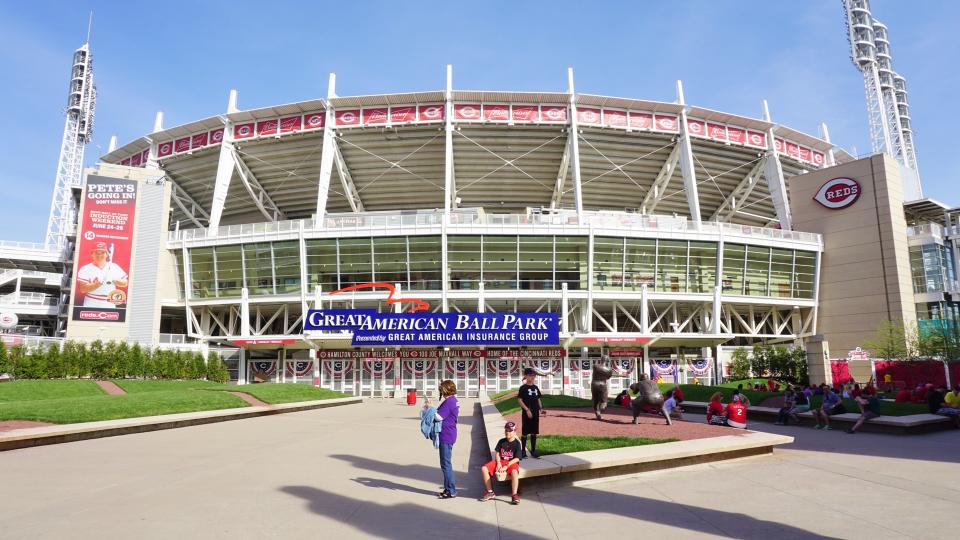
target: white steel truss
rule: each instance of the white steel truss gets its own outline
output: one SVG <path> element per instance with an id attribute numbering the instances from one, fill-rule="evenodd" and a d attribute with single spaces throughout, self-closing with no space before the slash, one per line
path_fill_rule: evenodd
<path id="1" fill-rule="evenodd" d="M 710 217 L 710 221 L 729 221 L 736 211 L 749 197 L 759 182 L 761 174 L 765 167 L 766 157 L 759 159 L 753 167 L 743 178 L 737 186 Z"/>

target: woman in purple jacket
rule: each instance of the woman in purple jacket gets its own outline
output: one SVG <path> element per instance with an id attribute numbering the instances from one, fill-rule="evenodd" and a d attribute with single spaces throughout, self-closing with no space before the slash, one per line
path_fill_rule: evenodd
<path id="1" fill-rule="evenodd" d="M 457 423 L 459 412 L 459 406 L 456 395 L 457 389 L 455 383 L 451 380 L 444 380 L 440 384 L 441 403 L 437 410 L 437 414 L 442 420 L 441 430 L 439 436 L 439 448 L 440 462 L 444 483 L 443 491 L 437 496 L 442 499 L 449 499 L 457 496 L 454 471 L 452 465 L 452 452 L 457 436 Z"/>

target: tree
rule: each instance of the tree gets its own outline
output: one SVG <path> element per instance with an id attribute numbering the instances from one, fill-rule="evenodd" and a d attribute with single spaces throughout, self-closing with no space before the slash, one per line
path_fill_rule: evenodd
<path id="1" fill-rule="evenodd" d="M 8 374 L 13 375 L 13 370 L 9 360 L 8 352 L 6 347 L 2 340 L 0 340 L 0 374 Z"/>
<path id="2" fill-rule="evenodd" d="M 884 320 L 878 327 L 875 333 L 874 338 L 864 341 L 864 345 L 868 350 L 872 351 L 875 356 L 887 360 L 904 360 L 911 356 L 908 341 L 907 331 L 901 323 L 888 320 Z"/>
<path id="3" fill-rule="evenodd" d="M 730 377 L 734 380 L 738 380 L 750 378 L 751 374 L 751 366 L 750 353 L 747 348 L 742 347 L 737 349 L 733 352 L 729 369 Z"/>

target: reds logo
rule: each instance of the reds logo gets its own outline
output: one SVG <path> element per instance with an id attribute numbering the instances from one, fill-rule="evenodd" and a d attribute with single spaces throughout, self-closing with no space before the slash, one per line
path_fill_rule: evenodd
<path id="1" fill-rule="evenodd" d="M 168 154 L 170 153 L 172 148 L 170 144 L 166 143 L 162 145 L 161 144 L 159 152 L 162 154 Z"/>
<path id="2" fill-rule="evenodd" d="M 461 118 L 468 119 L 474 119 L 479 117 L 479 110 L 473 106 L 466 105 L 459 108 L 459 114 Z"/>
<path id="3" fill-rule="evenodd" d="M 237 127 L 236 133 L 238 137 L 246 137 L 252 135 L 252 125 L 246 124 Z"/>
<path id="4" fill-rule="evenodd" d="M 435 105 L 427 107 L 421 109 L 421 114 L 423 118 L 434 120 L 440 118 L 442 110 L 440 106 Z"/>
<path id="5" fill-rule="evenodd" d="M 214 143 L 218 143 L 222 141 L 223 135 L 223 130 L 218 130 L 211 132 L 210 138 Z"/>
<path id="6" fill-rule="evenodd" d="M 761 146 L 763 143 L 763 137 L 759 134 L 755 133 L 751 133 L 749 136 L 749 140 L 751 144 L 757 146 Z"/>
<path id="7" fill-rule="evenodd" d="M 96 238 L 96 234 L 92 231 L 86 231 L 83 236 L 85 240 L 91 241 L 95 239 Z"/>
<path id="8" fill-rule="evenodd" d="M 671 118 L 665 118 L 661 117 L 657 119 L 657 124 L 661 129 L 672 130 L 676 128 L 675 120 Z"/>
<path id="9" fill-rule="evenodd" d="M 548 120 L 553 121 L 560 121 L 564 119 L 565 115 L 565 109 L 557 107 L 552 108 L 544 108 L 543 112 Z"/>
<path id="10" fill-rule="evenodd" d="M 581 112 L 581 120 L 586 123 L 595 123 L 599 122 L 599 117 L 594 111 L 590 110 L 586 110 Z"/>
<path id="11" fill-rule="evenodd" d="M 859 183 L 852 179 L 843 177 L 830 180 L 821 187 L 813 198 L 816 201 L 826 208 L 831 209 L 839 209 L 847 207 L 853 204 L 859 197 L 862 191 Z"/>
<path id="12" fill-rule="evenodd" d="M 688 123 L 688 125 L 689 130 L 693 133 L 698 134 L 702 132 L 703 128 L 701 124 L 697 122 L 692 122 Z"/>
<path id="13" fill-rule="evenodd" d="M 338 124 L 351 124 L 356 123 L 358 119 L 358 114 L 354 111 L 345 111 L 337 114 Z"/>

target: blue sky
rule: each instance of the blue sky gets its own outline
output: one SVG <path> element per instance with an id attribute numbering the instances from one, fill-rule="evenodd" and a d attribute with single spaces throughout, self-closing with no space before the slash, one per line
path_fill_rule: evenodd
<path id="1" fill-rule="evenodd" d="M 337 72 L 339 95 L 441 89 L 444 83 L 444 65 L 453 64 L 456 89 L 565 90 L 567 66 L 574 67 L 579 92 L 673 101 L 675 80 L 683 79 L 687 103 L 759 117 L 762 99 L 768 99 L 774 121 L 814 134 L 820 121 L 826 121 L 834 143 L 865 155 L 870 151 L 861 76 L 850 62 L 840 0 L 794 2 L 693 0 L 685 2 L 487 2 L 482 4 L 373 2 L 177 2 L 126 3 L 121 11 L 114 2 L 73 3 L 53 9 L 46 3 L 0 2 L 0 57 L 6 74 L 0 87 L 0 182 L 5 196 L 0 223 L 3 239 L 41 241 L 45 230 L 60 140 L 71 53 L 85 38 L 88 10 L 95 12 L 92 46 L 99 97 L 94 142 L 87 149 L 88 164 L 105 152 L 111 133 L 123 143 L 151 131 L 155 112 L 162 109 L 168 127 L 225 111 L 229 88 L 238 88 L 240 108 L 252 108 L 325 96 L 328 73 Z M 896 70 L 907 78 L 924 194 L 959 206 L 956 119 L 938 119 L 937 104 L 951 102 L 960 83 L 960 71 L 948 69 L 960 55 L 960 2 L 872 0 L 874 14 L 888 25 Z"/>

